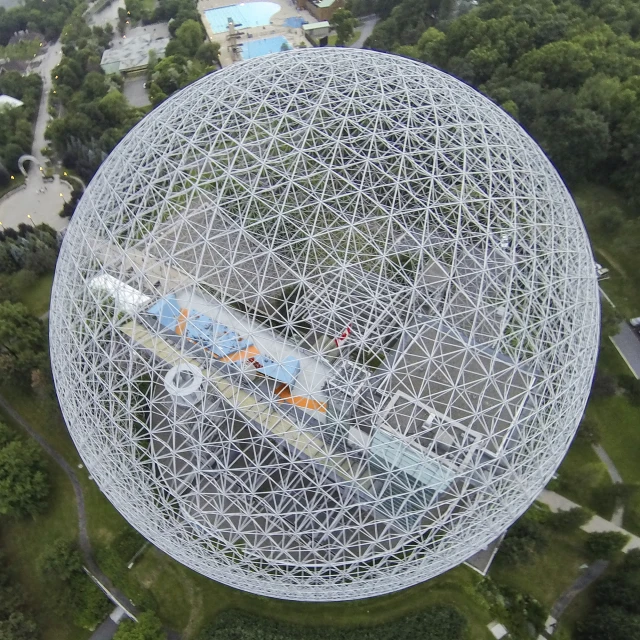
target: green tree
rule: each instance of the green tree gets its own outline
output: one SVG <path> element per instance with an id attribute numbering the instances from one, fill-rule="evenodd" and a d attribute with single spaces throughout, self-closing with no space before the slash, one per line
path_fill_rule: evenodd
<path id="1" fill-rule="evenodd" d="M 31 371 L 39 366 L 43 356 L 45 343 L 44 328 L 42 322 L 30 313 L 23 304 L 6 301 L 0 304 L 0 378 L 26 381 L 30 380 Z"/>
<path id="2" fill-rule="evenodd" d="M 121 623 L 114 637 L 114 640 L 165 640 L 166 636 L 159 619 L 151 612 L 144 612 L 138 616 L 137 623 L 131 620 L 126 620 Z"/>
<path id="3" fill-rule="evenodd" d="M 548 518 L 547 523 L 551 528 L 561 532 L 570 532 L 574 531 L 583 525 L 589 520 L 591 516 L 589 512 L 579 507 L 576 507 L 569 510 L 559 512 L 551 514 Z"/>
<path id="4" fill-rule="evenodd" d="M 609 559 L 617 552 L 623 548 L 629 539 L 628 535 L 615 531 L 608 531 L 606 532 L 593 532 L 588 535 L 586 542 L 586 549 L 589 555 L 594 558 Z"/>
<path id="5" fill-rule="evenodd" d="M 218 65 L 219 60 L 220 44 L 216 42 L 206 42 L 201 44 L 196 53 L 195 58 L 208 66 Z"/>
<path id="6" fill-rule="evenodd" d="M 37 640 L 39 636 L 35 622 L 23 613 L 18 611 L 12 613 L 5 619 L 0 621 L 0 640 Z"/>
<path id="7" fill-rule="evenodd" d="M 0 514 L 13 517 L 33 516 L 41 512 L 46 505 L 50 487 L 43 458 L 37 446 L 32 441 L 25 442 L 14 437 L 6 425 L 0 423 Z"/>
<path id="8" fill-rule="evenodd" d="M 108 92 L 99 102 L 98 106 L 108 126 L 117 126 L 122 124 L 127 118 L 130 112 L 130 108 L 126 99 L 120 91 L 114 89 Z"/>
<path id="9" fill-rule="evenodd" d="M 343 46 L 352 39 L 356 27 L 359 21 L 352 16 L 351 12 L 342 8 L 337 10 L 329 21 L 332 28 L 336 33 L 336 44 L 339 46 Z"/>
<path id="10" fill-rule="evenodd" d="M 205 36 L 204 30 L 200 22 L 195 20 L 189 19 L 182 23 L 180 27 L 176 30 L 175 37 L 178 42 L 182 45 L 187 56 L 192 57 L 194 56 L 202 44 Z"/>
<path id="11" fill-rule="evenodd" d="M 640 616 L 630 614 L 621 608 L 613 607 L 597 607 L 586 619 L 578 624 L 576 636 L 578 640 L 640 640 Z"/>
<path id="12" fill-rule="evenodd" d="M 80 555 L 74 544 L 63 540 L 57 540 L 46 549 L 40 560 L 40 568 L 44 578 L 49 584 L 49 588 L 57 593 L 58 607 L 68 612 L 78 626 L 88 629 L 93 629 L 103 619 L 110 608 L 110 603 L 103 593 L 84 572 Z"/>

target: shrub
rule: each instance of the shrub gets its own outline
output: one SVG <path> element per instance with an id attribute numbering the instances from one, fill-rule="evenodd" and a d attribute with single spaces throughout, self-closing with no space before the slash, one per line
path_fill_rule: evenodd
<path id="1" fill-rule="evenodd" d="M 614 531 L 606 532 L 593 532 L 589 534 L 586 543 L 586 549 L 588 554 L 593 558 L 606 559 L 610 559 L 614 554 L 622 549 L 628 541 L 629 537 L 622 533 Z"/>
<path id="2" fill-rule="evenodd" d="M 86 629 L 92 630 L 99 624 L 109 611 L 111 607 L 111 603 L 83 570 L 82 559 L 75 545 L 71 542 L 63 540 L 58 540 L 46 549 L 40 560 L 40 567 L 44 577 L 50 583 L 49 588 L 55 591 L 58 601 L 58 606 L 69 614 L 76 625 Z"/>
<path id="3" fill-rule="evenodd" d="M 49 479 L 46 470 L 46 464 L 39 449 L 35 443 L 18 439 L 6 425 L 0 423 L 0 514 L 7 516 L 18 517 L 33 516 L 39 513 L 46 507 L 50 488 Z"/>
<path id="4" fill-rule="evenodd" d="M 465 617 L 454 607 L 447 605 L 438 605 L 427 608 L 419 615 L 403 618 L 392 623 L 372 628 L 347 629 L 329 628 L 305 628 L 256 617 L 235 611 L 228 611 L 219 616 L 214 624 L 199 635 L 199 640 L 229 640 L 238 638 L 244 640 L 461 640 L 467 637 L 467 623 Z"/>
<path id="5" fill-rule="evenodd" d="M 591 517 L 588 511 L 579 507 L 568 510 L 550 514 L 547 520 L 549 526 L 557 531 L 564 532 L 570 532 L 574 531 L 586 523 Z"/>
<path id="6" fill-rule="evenodd" d="M 597 444 L 600 440 L 600 432 L 598 423 L 594 420 L 585 416 L 580 423 L 576 436 L 576 441 L 584 442 L 590 444 Z"/>
<path id="7" fill-rule="evenodd" d="M 509 530 L 499 549 L 498 556 L 499 561 L 517 564 L 524 564 L 532 561 L 534 557 L 546 548 L 548 541 L 543 525 L 536 518 L 535 514 L 527 513 L 516 522 Z"/>

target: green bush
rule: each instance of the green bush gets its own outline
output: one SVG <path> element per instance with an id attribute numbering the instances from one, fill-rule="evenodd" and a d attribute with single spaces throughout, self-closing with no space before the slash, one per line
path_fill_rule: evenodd
<path id="1" fill-rule="evenodd" d="M 549 515 L 547 521 L 548 526 L 558 531 L 568 533 L 574 531 L 586 523 L 590 519 L 591 515 L 588 511 L 579 507 L 578 507 L 565 511 L 560 511 Z"/>
<path id="2" fill-rule="evenodd" d="M 211 627 L 207 629 L 200 635 L 199 640 L 462 640 L 466 638 L 467 622 L 461 612 L 449 605 L 439 605 L 427 608 L 419 615 L 404 618 L 389 624 L 371 628 L 346 629 L 332 628 L 305 628 L 252 616 L 236 611 L 229 611 L 222 614 Z"/>
<path id="3" fill-rule="evenodd" d="M 152 612 L 146 612 L 139 615 L 137 623 L 131 620 L 126 620 L 121 623 L 118 630 L 112 640 L 166 640 L 166 635 L 159 619 Z"/>
<path id="4" fill-rule="evenodd" d="M 611 531 L 607 532 L 593 532 L 588 535 L 586 542 L 586 549 L 589 556 L 595 559 L 608 559 L 612 558 L 614 554 L 622 549 L 630 538 L 621 532 Z"/>
<path id="5" fill-rule="evenodd" d="M 509 530 L 499 549 L 497 556 L 497 561 L 518 564 L 524 564 L 530 562 L 547 547 L 548 541 L 544 527 L 540 520 L 542 519 L 534 510 L 530 510 L 515 523 Z"/>
<path id="6" fill-rule="evenodd" d="M 104 618 L 111 608 L 111 603 L 99 588 L 84 571 L 81 555 L 73 542 L 62 540 L 57 540 L 47 548 L 40 559 L 40 567 L 43 577 L 51 589 L 56 592 L 58 606 L 69 614 L 76 625 L 86 629 L 93 630 Z"/>
<path id="7" fill-rule="evenodd" d="M 46 468 L 46 463 L 39 448 L 34 442 L 21 440 L 5 425 L 0 422 L 0 514 L 4 516 L 17 517 L 33 516 L 43 511 L 47 504 L 50 488 L 50 484 Z"/>

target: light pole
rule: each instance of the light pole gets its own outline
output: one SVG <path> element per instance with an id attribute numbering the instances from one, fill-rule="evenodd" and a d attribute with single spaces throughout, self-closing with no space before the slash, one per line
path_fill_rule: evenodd
<path id="1" fill-rule="evenodd" d="M 33 220 L 31 215 L 29 214 L 27 214 L 27 217 L 31 223 L 34 228 L 36 226 Z"/>
<path id="2" fill-rule="evenodd" d="M 64 195 L 62 192 L 59 194 L 65 204 L 68 202 L 64 196 Z"/>

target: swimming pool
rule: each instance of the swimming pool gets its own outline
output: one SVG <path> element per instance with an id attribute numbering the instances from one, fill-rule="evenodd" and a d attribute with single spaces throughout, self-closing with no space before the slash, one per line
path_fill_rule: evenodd
<path id="1" fill-rule="evenodd" d="M 303 24 L 307 24 L 307 22 L 304 18 L 300 17 L 288 17 L 284 22 L 286 26 L 294 28 L 301 28 Z"/>
<path id="2" fill-rule="evenodd" d="M 272 16 L 280 10 L 280 6 L 274 2 L 258 1 L 225 6 L 204 11 L 204 14 L 212 29 L 213 33 L 221 33 L 227 31 L 229 18 L 235 24 L 237 28 L 249 28 L 268 25 Z"/>
<path id="3" fill-rule="evenodd" d="M 288 48 L 292 48 L 291 45 L 284 36 L 277 36 L 269 38 L 247 42 L 242 44 L 242 57 L 244 60 L 282 51 L 283 44 L 287 44 Z"/>

